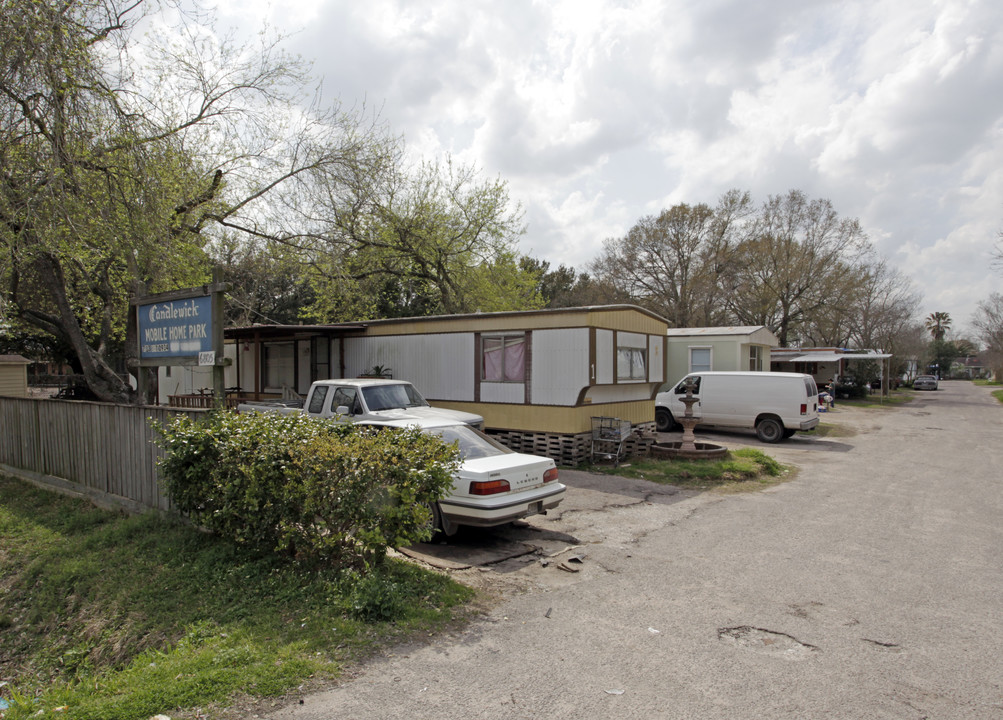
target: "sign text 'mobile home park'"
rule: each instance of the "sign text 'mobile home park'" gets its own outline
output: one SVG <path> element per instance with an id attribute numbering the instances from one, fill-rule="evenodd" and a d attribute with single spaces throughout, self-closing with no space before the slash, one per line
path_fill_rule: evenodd
<path id="1" fill-rule="evenodd" d="M 161 358 L 195 356 L 213 350 L 212 299 L 209 295 L 139 306 L 138 313 L 141 358 Z"/>
<path id="2" fill-rule="evenodd" d="M 223 396 L 223 367 L 229 364 L 223 353 L 223 305 L 225 293 L 231 286 L 219 280 L 219 274 L 215 271 L 213 284 L 151 295 L 138 296 L 134 300 L 138 358 L 132 364 L 142 368 L 178 365 L 212 367 L 213 394 L 220 400 Z M 140 372 L 138 376 L 140 397 L 147 397 L 149 386 L 148 374 Z"/>

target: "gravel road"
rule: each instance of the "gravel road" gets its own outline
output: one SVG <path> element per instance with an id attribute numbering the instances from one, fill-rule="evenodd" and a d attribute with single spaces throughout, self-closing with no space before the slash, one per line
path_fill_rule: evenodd
<path id="1" fill-rule="evenodd" d="M 829 438 L 799 437 L 764 450 L 800 470 L 794 480 L 763 492 L 737 495 L 685 493 L 647 483 L 567 471 L 561 475 L 572 489 L 562 510 L 496 540 L 502 546 L 531 542 L 540 552 L 454 572 L 458 578 L 496 589 L 498 600 L 464 629 L 374 659 L 335 687 L 269 711 L 270 720 L 327 720 L 333 718 L 549 718 L 980 718 L 1003 718 L 1003 407 L 984 389 L 965 382 L 943 382 L 939 391 L 919 394 L 912 403 L 892 409 L 837 409 L 823 420 L 841 425 L 855 434 Z M 752 435 L 697 435 L 732 446 L 761 446 Z"/>

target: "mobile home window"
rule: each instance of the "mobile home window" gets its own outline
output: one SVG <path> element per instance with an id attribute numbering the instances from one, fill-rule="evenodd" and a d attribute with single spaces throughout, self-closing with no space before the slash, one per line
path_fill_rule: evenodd
<path id="1" fill-rule="evenodd" d="M 751 371 L 758 372 L 763 370 L 763 355 L 761 346 L 750 346 L 750 353 L 749 370 Z"/>
<path id="2" fill-rule="evenodd" d="M 525 382 L 526 340 L 524 335 L 482 336 L 482 360 L 481 364 L 482 380 L 486 382 Z"/>
<path id="3" fill-rule="evenodd" d="M 290 342 L 283 343 L 268 343 L 264 345 L 264 366 L 263 370 L 265 386 L 271 388 L 280 388 L 286 385 L 292 387 L 295 382 L 295 344 Z"/>
<path id="4" fill-rule="evenodd" d="M 712 370 L 712 357 L 711 348 L 689 348 L 690 355 L 689 372 L 703 372 Z"/>
<path id="5" fill-rule="evenodd" d="M 330 339 L 326 337 L 315 337 L 311 339 L 311 381 L 330 378 L 332 376 L 330 368 Z"/>
<path id="6" fill-rule="evenodd" d="M 619 380 L 646 380 L 646 350 L 638 348 L 621 347 L 617 349 L 617 375 Z"/>

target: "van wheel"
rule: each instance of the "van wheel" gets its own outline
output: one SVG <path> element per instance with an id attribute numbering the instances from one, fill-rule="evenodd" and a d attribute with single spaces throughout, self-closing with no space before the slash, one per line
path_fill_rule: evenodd
<path id="1" fill-rule="evenodd" d="M 663 409 L 656 409 L 656 429 L 660 432 L 667 432 L 673 430 L 676 424 L 670 411 Z"/>
<path id="2" fill-rule="evenodd" d="M 777 419 L 768 417 L 760 420 L 756 426 L 756 431 L 758 439 L 765 443 L 775 443 L 780 441 L 784 436 L 784 427 Z"/>

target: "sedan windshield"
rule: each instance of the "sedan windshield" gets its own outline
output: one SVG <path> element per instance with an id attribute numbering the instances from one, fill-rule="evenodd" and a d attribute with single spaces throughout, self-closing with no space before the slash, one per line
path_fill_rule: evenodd
<path id="1" fill-rule="evenodd" d="M 412 385 L 403 384 L 379 385 L 362 389 L 369 411 L 378 411 L 392 409 L 401 409 L 415 407 L 425 407 L 429 405 Z"/>
<path id="2" fill-rule="evenodd" d="M 456 425 L 444 427 L 427 429 L 426 432 L 440 436 L 444 442 L 448 444 L 457 443 L 462 460 L 467 460 L 506 454 L 514 452 L 488 436 L 466 425 Z"/>

